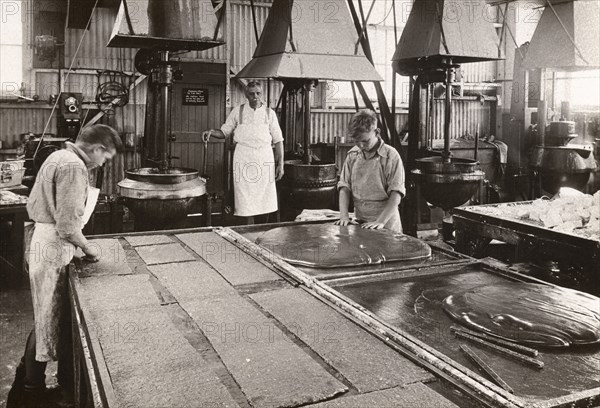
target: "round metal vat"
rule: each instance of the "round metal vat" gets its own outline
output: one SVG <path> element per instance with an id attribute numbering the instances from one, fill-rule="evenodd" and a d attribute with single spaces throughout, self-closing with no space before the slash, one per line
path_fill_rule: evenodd
<path id="1" fill-rule="evenodd" d="M 474 160 L 459 158 L 451 158 L 450 163 L 445 163 L 441 157 L 437 156 L 428 157 L 417 159 L 417 169 L 423 173 L 432 174 L 454 174 L 473 173 L 481 170 L 479 162 Z"/>
<path id="2" fill-rule="evenodd" d="M 593 155 L 592 146 L 537 146 L 532 149 L 530 161 L 531 167 L 539 172 L 541 177 L 541 185 L 543 190 L 551 194 L 555 194 L 559 191 L 561 187 L 570 187 L 579 190 L 584 189 L 590 177 L 590 173 L 596 169 L 597 165 Z"/>
<path id="3" fill-rule="evenodd" d="M 580 191 L 584 190 L 590 178 L 590 172 L 570 173 L 561 173 L 542 171 L 541 174 L 541 186 L 543 190 L 553 195 L 559 192 L 562 187 L 569 187 Z"/>
<path id="4" fill-rule="evenodd" d="M 165 170 L 161 170 L 157 168 L 138 168 L 132 169 L 125 170 L 126 177 L 129 179 L 139 181 L 160 184 L 177 184 L 197 178 L 199 173 L 198 170 L 189 168 L 170 168 Z"/>
<path id="5" fill-rule="evenodd" d="M 206 194 L 206 182 L 198 176 L 198 171 L 193 169 L 177 168 L 172 168 L 165 172 L 161 172 L 153 168 L 127 169 L 127 178 L 118 183 L 119 191 L 124 200 L 126 206 L 132 211 L 136 219 L 135 224 L 136 230 L 152 230 L 168 228 L 175 221 L 185 218 L 190 211 L 195 199 Z"/>
<path id="6" fill-rule="evenodd" d="M 125 198 L 125 204 L 135 216 L 135 231 L 172 229 L 175 223 L 185 218 L 189 214 L 196 197 L 180 199 L 171 199 L 167 200 L 163 199 L 143 199 Z"/>
<path id="7" fill-rule="evenodd" d="M 278 186 L 282 207 L 296 210 L 309 209 L 335 209 L 336 205 L 337 189 L 337 172 L 335 164 L 305 164 L 300 160 L 289 160 L 284 162 L 284 176 Z"/>
<path id="8" fill-rule="evenodd" d="M 412 171 L 414 177 L 420 188 L 421 193 L 426 200 L 433 205 L 446 211 L 463 204 L 471 198 L 486 175 L 480 169 L 479 163 L 473 160 L 452 158 L 449 163 L 445 163 L 441 157 L 426 157 L 428 158 L 416 159 L 417 169 Z"/>

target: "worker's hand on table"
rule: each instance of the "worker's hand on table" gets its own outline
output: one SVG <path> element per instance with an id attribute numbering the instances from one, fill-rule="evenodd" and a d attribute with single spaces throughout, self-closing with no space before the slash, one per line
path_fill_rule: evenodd
<path id="1" fill-rule="evenodd" d="M 93 257 L 86 255 L 81 259 L 85 262 L 91 263 L 95 263 L 99 261 L 99 258 L 97 257 Z"/>
<path id="2" fill-rule="evenodd" d="M 356 221 L 348 219 L 341 219 L 334 222 L 334 225 L 344 226 L 351 225 L 356 225 L 358 224 Z"/>
<path id="3" fill-rule="evenodd" d="M 83 252 L 84 250 L 85 255 L 82 259 L 87 262 L 93 263 L 98 262 L 98 261 L 100 257 L 100 248 L 93 244 L 89 244 L 82 248 Z"/>
<path id="4" fill-rule="evenodd" d="M 382 229 L 384 228 L 384 224 L 383 223 L 375 222 L 366 222 L 362 224 L 361 223 L 361 228 L 370 229 Z"/>
<path id="5" fill-rule="evenodd" d="M 283 165 L 277 165 L 275 169 L 275 173 L 276 181 L 277 181 L 281 180 L 284 174 L 284 169 Z"/>

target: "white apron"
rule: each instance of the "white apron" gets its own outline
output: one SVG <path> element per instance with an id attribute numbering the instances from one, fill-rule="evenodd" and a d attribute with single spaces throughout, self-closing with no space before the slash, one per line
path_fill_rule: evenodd
<path id="1" fill-rule="evenodd" d="M 272 137 L 269 130 L 268 115 L 267 113 L 265 123 L 260 124 L 252 123 L 248 124 L 242 122 L 244 104 L 240 108 L 239 122 L 234 132 L 234 140 L 237 144 L 233 156 L 234 215 L 246 217 L 274 212 L 278 210 L 275 177 L 275 162 L 272 147 Z"/>
<path id="2" fill-rule="evenodd" d="M 361 157 L 355 161 L 351 170 L 351 181 L 355 216 L 359 221 L 370 222 L 375 222 L 385 208 L 388 199 L 387 190 L 384 184 L 385 176 L 378 156 L 365 161 Z M 397 209 L 385 225 L 385 228 L 397 233 L 402 233 L 402 227 L 399 212 Z"/>
<path id="3" fill-rule="evenodd" d="M 42 362 L 57 360 L 57 351 L 62 313 L 68 312 L 69 308 L 67 266 L 75 254 L 76 248 L 72 243 L 60 238 L 54 223 L 35 223 L 34 229 L 29 248 L 29 274 L 35 321 L 36 349 L 36 360 Z M 95 207 L 98 195 L 94 188 L 88 188 L 88 193 L 82 227 L 86 224 Z"/>

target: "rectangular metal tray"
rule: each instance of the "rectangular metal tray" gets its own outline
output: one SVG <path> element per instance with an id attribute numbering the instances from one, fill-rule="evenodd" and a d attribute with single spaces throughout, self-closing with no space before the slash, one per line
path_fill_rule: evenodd
<path id="1" fill-rule="evenodd" d="M 480 285 L 492 284 L 509 280 L 533 281 L 537 280 L 495 268 L 481 262 L 468 265 L 452 265 L 422 269 L 419 275 L 408 275 L 403 271 L 367 276 L 329 280 L 327 284 L 360 307 L 365 308 L 382 320 L 433 348 L 464 367 L 472 368 L 471 363 L 459 349 L 459 345 L 468 343 L 454 337 L 449 329 L 454 323 L 441 307 L 442 300 L 451 294 L 458 293 Z M 541 370 L 524 366 L 519 363 L 477 346 L 469 344 L 515 390 L 515 396 L 522 399 L 525 406 L 555 406 L 567 401 L 584 400 L 592 395 L 600 395 L 600 348 L 556 350 L 540 350 L 540 358 L 546 366 Z"/>
<path id="2" fill-rule="evenodd" d="M 525 206 L 532 204 L 533 201 L 524 201 L 522 202 L 517 202 L 497 204 L 490 204 L 475 206 L 457 207 L 452 210 L 453 216 L 463 217 L 470 220 L 497 226 L 528 234 L 533 234 L 538 237 L 556 240 L 563 240 L 574 246 L 593 248 L 600 249 L 600 241 L 595 240 L 577 235 L 570 234 L 545 227 L 540 223 L 536 223 L 533 221 L 519 220 L 512 218 L 482 213 L 477 209 L 488 208 L 497 208 L 503 205 Z"/>

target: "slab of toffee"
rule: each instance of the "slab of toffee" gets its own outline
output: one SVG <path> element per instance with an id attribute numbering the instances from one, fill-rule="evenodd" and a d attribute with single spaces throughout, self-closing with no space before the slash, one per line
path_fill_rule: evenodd
<path id="1" fill-rule="evenodd" d="M 288 262 L 292 264 L 320 268 L 348 267 L 427 258 L 431 256 L 431 248 L 422 241 L 410 236 L 395 233 L 387 229 L 377 230 L 363 229 L 356 225 L 338 226 L 331 224 L 313 224 L 305 225 L 279 227 L 267 231 L 257 238 L 256 243 L 282 256 Z"/>
<path id="2" fill-rule="evenodd" d="M 598 297 L 574 290 L 541 284 L 514 282 L 480 286 L 464 292 L 448 296 L 442 303 L 444 310 L 455 320 L 472 329 L 522 344 L 546 347 L 565 347 L 600 343 L 600 301 Z"/>

